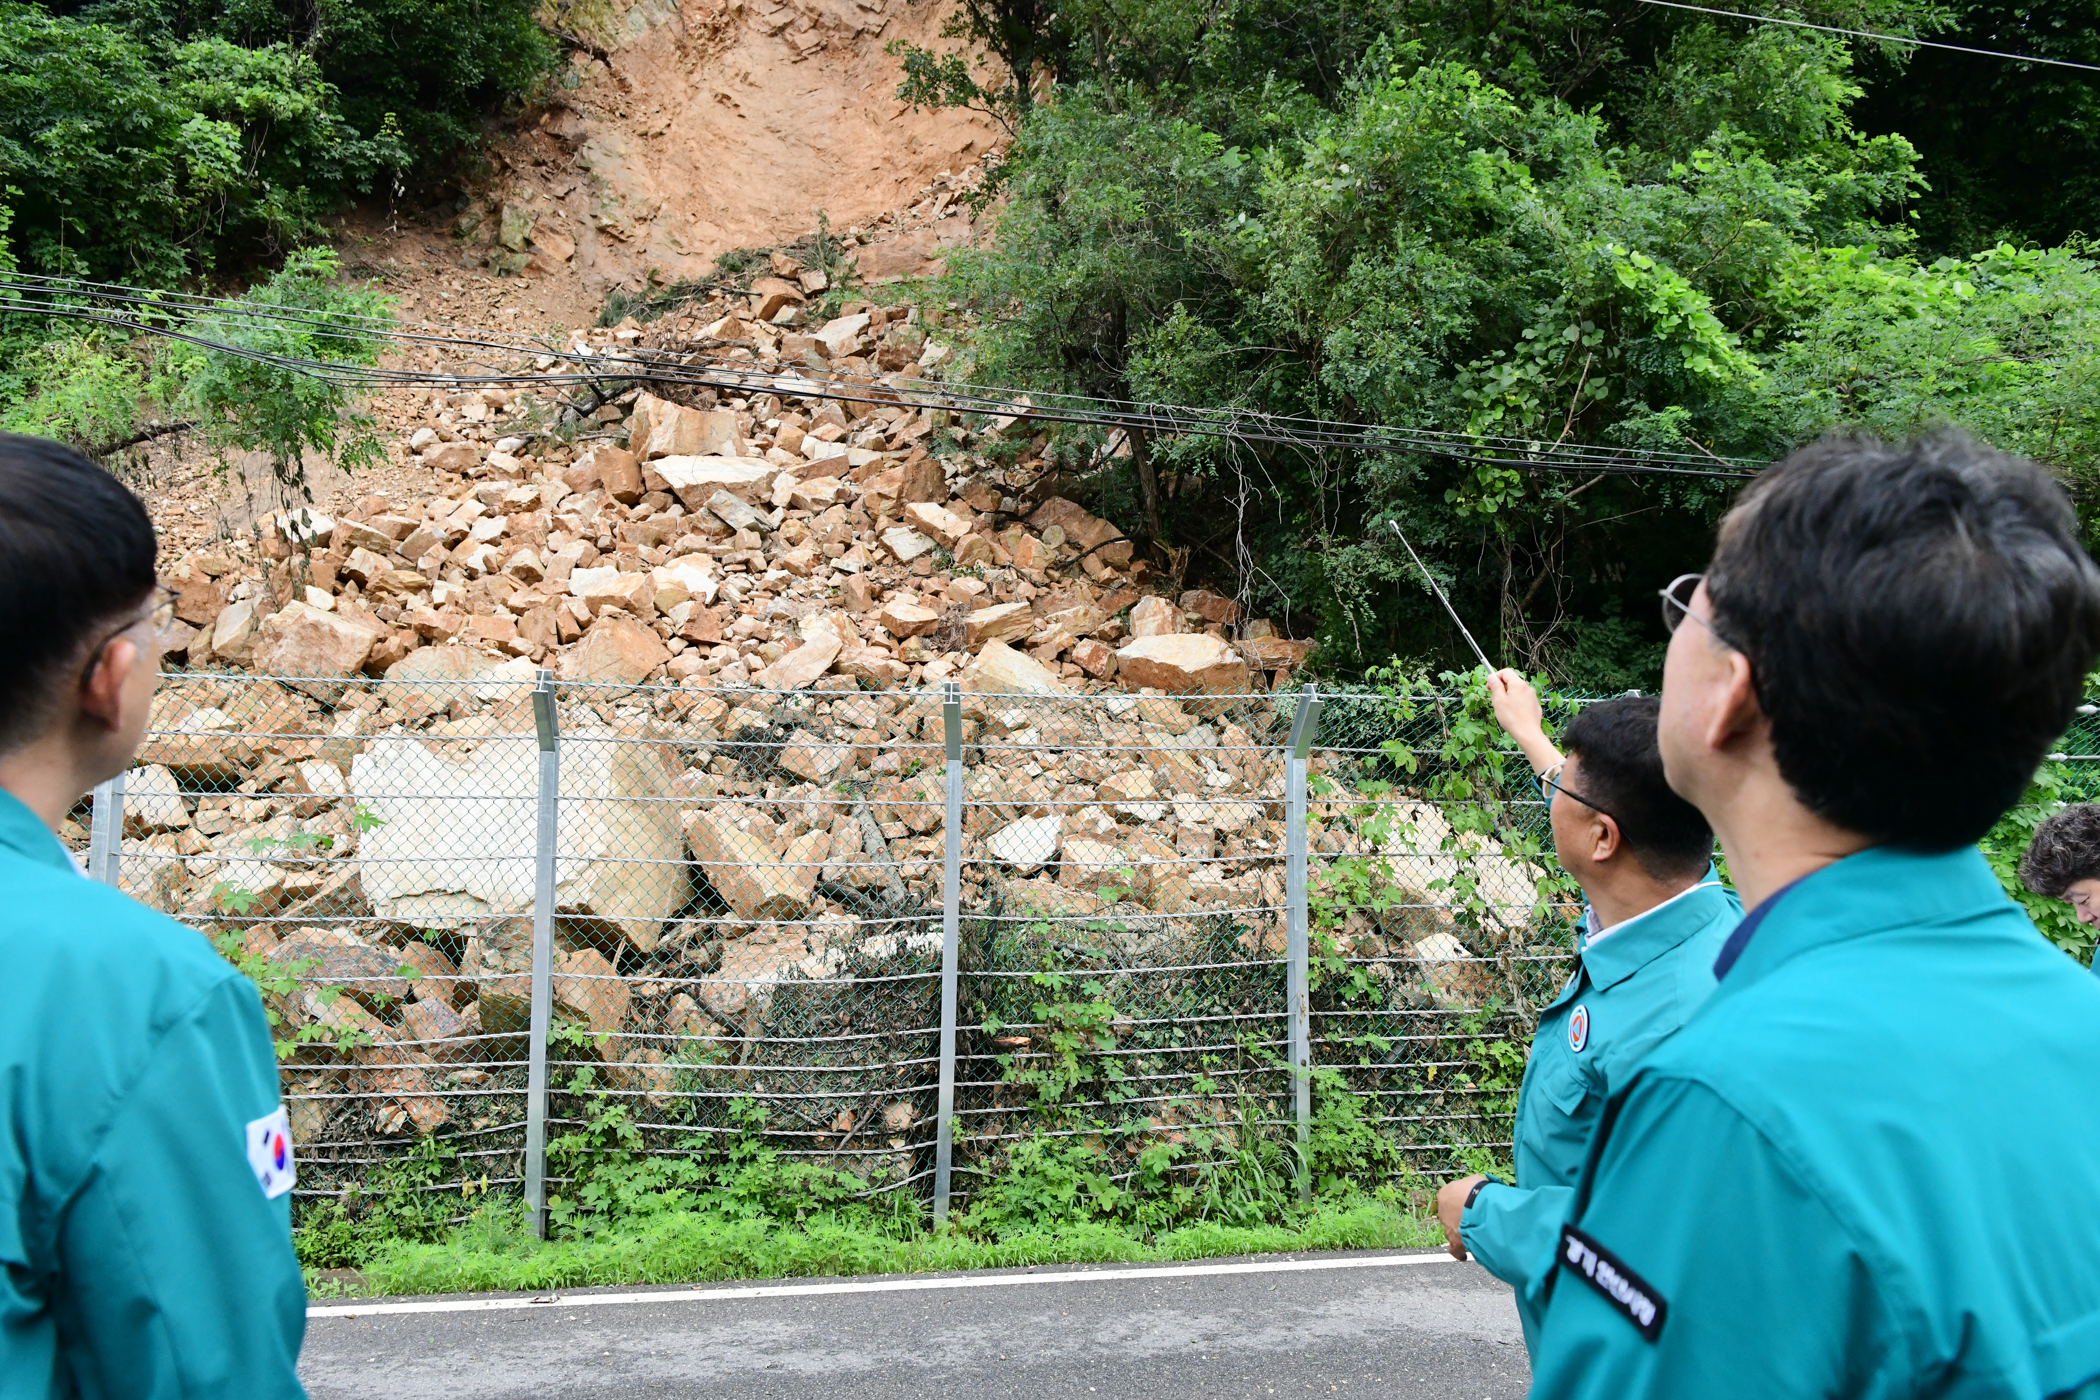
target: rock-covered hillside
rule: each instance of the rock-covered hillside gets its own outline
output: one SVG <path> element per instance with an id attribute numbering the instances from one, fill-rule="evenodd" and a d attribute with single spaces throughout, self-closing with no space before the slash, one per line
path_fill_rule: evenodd
<path id="1" fill-rule="evenodd" d="M 403 436 L 436 491 L 421 500 L 373 493 L 337 515 L 302 509 L 265 517 L 249 537 L 216 541 L 168 561 L 186 632 L 177 654 L 190 665 L 288 675 L 465 676 L 497 662 L 552 666 L 561 679 L 799 689 L 832 674 L 877 687 L 922 686 L 962 676 L 976 689 L 1034 693 L 1111 686 L 1178 693 L 1266 688 L 1303 662 L 1307 648 L 1212 592 L 1176 589 L 1137 558 L 1121 530 L 1065 498 L 1037 494 L 1039 461 L 991 467 L 971 431 L 941 410 L 764 393 L 746 399 L 700 389 L 684 404 L 637 389 L 599 410 L 590 432 L 571 442 L 513 426 L 549 420 L 550 391 L 487 389 L 435 394 Z M 853 302 L 825 325 L 796 325 L 806 293 L 792 261 L 781 255 L 775 276 L 658 322 L 590 333 L 602 347 L 699 351 L 801 376 L 804 389 L 835 372 L 890 397 L 947 352 L 907 308 Z M 985 433 L 1027 433 L 1026 423 L 995 419 Z"/>

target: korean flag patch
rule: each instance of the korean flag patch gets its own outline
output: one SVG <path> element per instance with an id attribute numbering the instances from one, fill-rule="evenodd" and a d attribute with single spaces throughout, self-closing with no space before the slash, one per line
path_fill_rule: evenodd
<path id="1" fill-rule="evenodd" d="M 248 1161 L 266 1198 L 274 1199 L 290 1191 L 296 1183 L 296 1169 L 287 1110 L 281 1104 L 273 1113 L 246 1124 L 246 1147 Z"/>

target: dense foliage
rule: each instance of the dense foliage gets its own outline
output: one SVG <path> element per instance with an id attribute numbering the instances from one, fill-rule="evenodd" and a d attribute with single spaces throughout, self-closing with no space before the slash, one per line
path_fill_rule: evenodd
<path id="1" fill-rule="evenodd" d="M 160 285 L 280 252 L 317 236 L 316 216 L 350 196 L 391 191 L 418 163 L 447 155 L 470 141 L 480 116 L 492 103 L 523 91 L 546 61 L 547 47 L 523 0 L 466 0 L 414 5 L 387 0 L 283 6 L 239 0 L 224 4 L 113 0 L 75 8 L 0 0 L 0 181 L 12 210 L 17 252 L 27 270 Z"/>
<path id="2" fill-rule="evenodd" d="M 433 180 L 475 137 L 486 114 L 530 89 L 552 53 L 529 0 L 99 0 L 86 5 L 0 0 L 0 269 L 175 290 L 255 282 L 250 314 L 214 318 L 189 330 L 254 351 L 368 362 L 375 348 L 363 319 L 384 310 L 370 293 L 337 285 L 334 257 L 312 251 L 322 238 L 320 216 L 358 196 L 398 197 L 412 180 Z M 52 435 L 105 455 L 175 422 L 200 428 L 211 445 L 264 448 L 289 481 L 307 450 L 337 450 L 350 463 L 372 454 L 371 429 L 339 386 L 228 354 L 196 352 L 34 314 L 0 314 L 0 427 Z M 315 315 L 313 327 L 291 327 L 272 316 L 285 307 Z"/>
<path id="3" fill-rule="evenodd" d="M 1253 1 L 1203 10 L 1169 3 L 1063 7 L 1032 34 L 1033 90 L 993 55 L 975 70 L 920 55 L 905 95 L 1001 110 L 1019 133 L 997 183 L 1006 203 L 992 249 L 954 258 L 946 287 L 987 316 L 968 371 L 990 382 L 1524 439 L 1768 459 L 1835 426 L 1897 435 L 1948 420 L 2045 460 L 2082 494 L 2100 469 L 2098 270 L 2085 242 L 2037 248 L 2017 220 L 1942 209 L 1917 149 L 1897 128 L 1869 134 L 1856 119 L 1865 88 L 1846 38 L 1626 5 L 1399 3 L 1327 0 L 1288 11 Z M 1162 546 L 1157 557 L 1242 590 L 1255 608 L 1322 637 L 1322 664 L 1345 674 L 1389 655 L 1455 660 L 1458 641 L 1382 523 L 1397 520 L 1452 584 L 1461 608 L 1507 660 L 1587 689 L 1653 686 L 1660 637 L 1653 590 L 1700 562 L 1730 480 L 1609 477 L 1469 464 L 1459 455 L 1369 456 L 1192 439 L 1144 441 L 1097 467 L 1096 440 L 1070 431 L 1053 447 L 1104 505 Z M 1956 15 L 1889 2 L 1809 18 L 1888 32 L 1940 32 Z M 961 12 L 955 29 L 1000 55 L 1027 12 L 989 5 Z M 1919 228 L 1985 230 L 1956 257 L 1923 250 Z M 2011 179 L 1977 147 L 1972 183 Z M 1885 83 L 1905 80 L 1887 51 L 1867 55 Z"/>

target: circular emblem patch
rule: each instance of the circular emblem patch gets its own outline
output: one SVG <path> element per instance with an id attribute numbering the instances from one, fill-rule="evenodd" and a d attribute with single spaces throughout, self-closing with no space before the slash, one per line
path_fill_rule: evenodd
<path id="1" fill-rule="evenodd" d="M 1572 1052 L 1580 1053 L 1586 1048 L 1589 1032 L 1589 1015 L 1586 1005 L 1578 1005 L 1571 1014 L 1568 1033 L 1569 1044 Z"/>

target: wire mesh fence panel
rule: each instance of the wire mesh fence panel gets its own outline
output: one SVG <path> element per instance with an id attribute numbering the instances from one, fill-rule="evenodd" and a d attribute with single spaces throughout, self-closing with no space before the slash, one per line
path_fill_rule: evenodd
<path id="1" fill-rule="evenodd" d="M 1289 727 L 1289 696 L 969 696 L 965 697 L 960 1035 L 956 1071 L 958 1197 L 999 1170 L 1022 1139 L 1064 1134 L 1109 1148 L 1115 1180 L 1129 1177 L 1148 1146 L 1171 1145 L 1174 1172 L 1194 1172 L 1246 1132 L 1264 1132 L 1287 1120 L 1281 729 Z"/>
<path id="2" fill-rule="evenodd" d="M 433 646 L 379 680 L 177 673 L 164 678 L 145 745 L 124 781 L 114 871 L 124 890 L 196 927 L 257 981 L 274 1021 L 306 1197 L 339 1194 L 411 1160 L 426 1192 L 525 1184 L 537 892 L 548 881 L 548 1176 L 556 1195 L 593 1136 L 617 1125 L 651 1155 L 720 1153 L 732 1136 L 850 1174 L 869 1191 L 933 1195 L 941 1144 L 943 938 L 946 915 L 957 921 L 951 1196 L 967 1206 L 1031 1143 L 1082 1143 L 1111 1181 L 1183 1185 L 1256 1144 L 1283 1144 L 1293 1126 L 1287 743 L 1301 695 L 956 694 L 957 829 L 949 830 L 947 695 L 868 688 L 842 675 L 793 692 L 545 680 L 526 662 Z M 1326 695 L 1306 762 L 1305 841 L 1310 1063 L 1317 1080 L 1362 1094 L 1368 1119 L 1414 1168 L 1441 1173 L 1504 1153 L 1530 1032 L 1570 971 L 1579 896 L 1551 857 L 1546 807 L 1526 765 L 1448 695 Z M 2066 798 L 2095 797 L 2100 719 L 2085 715 L 2063 741 Z M 99 813 L 82 806 L 68 837 L 81 850 Z M 953 909 L 943 907 L 951 841 L 958 864 Z"/>
<path id="3" fill-rule="evenodd" d="M 567 684 L 561 688 L 564 832 L 590 830 L 588 857 L 564 870 L 557 916 L 553 1132 L 580 1128 L 596 1101 L 620 1105 L 654 1152 L 693 1151 L 757 1127 L 785 1155 L 821 1160 L 885 1191 L 930 1176 L 941 903 L 938 755 L 938 699 L 857 689 L 772 692 Z M 571 768 L 598 776 L 572 787 Z"/>
<path id="4" fill-rule="evenodd" d="M 1551 859 L 1546 806 L 1523 759 L 1469 762 L 1454 743 L 1455 703 L 1443 696 L 1338 695 L 1327 698 L 1310 766 L 1308 908 L 1313 947 L 1313 1058 L 1375 1104 L 1374 1118 L 1414 1167 L 1440 1173 L 1508 1153 L 1515 1098 L 1538 1007 L 1553 999 L 1573 967 L 1573 932 L 1581 900 Z"/>

